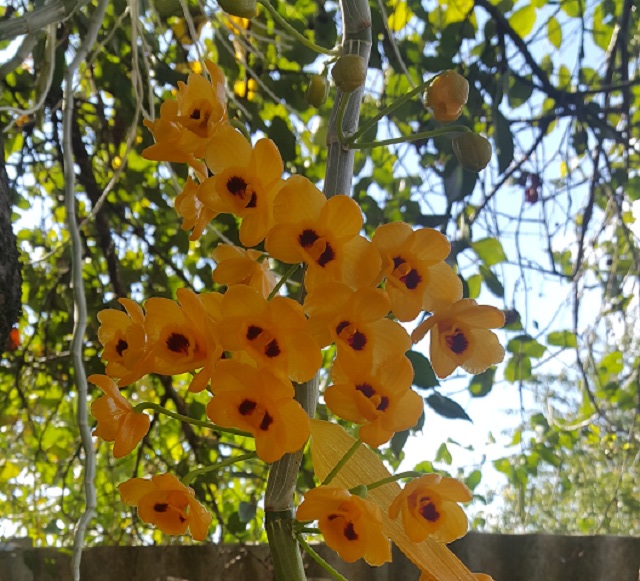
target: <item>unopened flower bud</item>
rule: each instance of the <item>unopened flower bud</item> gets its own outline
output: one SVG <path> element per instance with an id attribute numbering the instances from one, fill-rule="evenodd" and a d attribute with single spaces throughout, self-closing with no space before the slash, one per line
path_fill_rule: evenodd
<path id="1" fill-rule="evenodd" d="M 452 139 L 452 148 L 459 162 L 465 169 L 476 172 L 483 170 L 488 164 L 491 159 L 492 153 L 492 148 L 490 142 L 484 137 L 478 134 L 471 132 L 463 132 Z"/>
<path id="2" fill-rule="evenodd" d="M 218 0 L 218 3 L 224 12 L 233 16 L 250 19 L 257 15 L 257 0 Z"/>
<path id="3" fill-rule="evenodd" d="M 365 59 L 358 55 L 353 54 L 342 56 L 338 59 L 331 72 L 333 78 L 337 87 L 346 93 L 351 93 L 365 84 L 367 69 Z"/>
<path id="4" fill-rule="evenodd" d="M 321 106 L 326 100 L 328 95 L 329 85 L 325 76 L 318 74 L 311 75 L 310 81 L 305 94 L 305 98 L 310 105 L 317 108 Z"/>
<path id="5" fill-rule="evenodd" d="M 425 104 L 431 109 L 436 120 L 443 122 L 455 121 L 461 114 L 462 108 L 467 102 L 469 91 L 469 85 L 467 80 L 463 76 L 452 70 L 448 70 L 437 76 L 427 87 L 425 98 Z"/>

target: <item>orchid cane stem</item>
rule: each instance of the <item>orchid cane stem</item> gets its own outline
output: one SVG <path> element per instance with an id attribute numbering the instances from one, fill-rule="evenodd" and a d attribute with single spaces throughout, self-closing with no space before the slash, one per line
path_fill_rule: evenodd
<path id="1" fill-rule="evenodd" d="M 302 454 L 300 450 L 294 454 L 287 454 L 270 468 L 265 497 L 265 525 L 274 567 L 275 581 L 305 581 L 306 577 L 299 546 L 304 546 L 304 540 L 298 541 L 293 532 L 294 513 L 293 502 Z M 337 126 L 338 109 L 334 104 L 327 134 L 327 161 L 324 186 L 324 193 L 328 197 L 338 194 L 350 194 L 353 176 L 354 151 L 345 149 L 338 137 Z M 368 0 L 340 0 L 343 26 L 342 54 L 359 54 L 368 64 L 371 47 L 371 14 Z M 302 385 L 296 385 L 296 398 L 310 417 L 314 417 L 319 394 L 319 374 L 314 379 Z M 363 88 L 358 88 L 349 98 L 342 116 L 341 129 L 349 133 L 354 132 L 358 125 Z M 340 102 L 342 93 L 338 90 L 335 103 Z"/>

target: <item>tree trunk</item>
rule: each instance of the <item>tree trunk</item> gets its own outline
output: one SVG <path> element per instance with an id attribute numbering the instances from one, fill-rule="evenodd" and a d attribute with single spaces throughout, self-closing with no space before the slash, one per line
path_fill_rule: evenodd
<path id="1" fill-rule="evenodd" d="M 12 328 L 17 322 L 21 313 L 21 287 L 22 283 L 21 266 L 11 219 L 12 209 L 8 178 L 4 156 L 3 134 L 0 129 L 0 150 L 3 154 L 0 158 L 0 354 L 9 343 L 9 335 Z"/>

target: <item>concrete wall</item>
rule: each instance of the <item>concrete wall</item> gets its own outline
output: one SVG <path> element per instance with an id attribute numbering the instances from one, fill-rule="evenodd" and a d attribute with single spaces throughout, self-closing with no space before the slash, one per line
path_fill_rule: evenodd
<path id="1" fill-rule="evenodd" d="M 640 538 L 614 537 L 576 537 L 545 535 L 505 535 L 469 533 L 466 537 L 452 544 L 451 548 L 472 571 L 489 573 L 498 581 L 640 581 Z M 99 547 L 86 549 L 82 562 L 82 581 L 272 581 L 272 576 L 267 546 L 200 545 L 196 546 Z M 0 581 L 71 581 L 69 553 L 43 548 L 31 549 L 28 542 L 0 543 Z M 394 552 L 394 563 L 378 568 L 371 568 L 361 561 L 350 565 L 340 562 L 331 550 L 319 546 L 318 551 L 351 581 L 417 581 L 420 573 L 400 552 Z M 315 563 L 309 561 L 308 576 L 310 581 L 329 581 L 329 576 Z"/>

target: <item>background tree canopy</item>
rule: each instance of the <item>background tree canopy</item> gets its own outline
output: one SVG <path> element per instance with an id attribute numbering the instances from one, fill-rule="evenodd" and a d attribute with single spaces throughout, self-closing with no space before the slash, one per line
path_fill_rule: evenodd
<path id="1" fill-rule="evenodd" d="M 521 408 L 521 427 L 512 436 L 513 454 L 494 463 L 507 480 L 500 515 L 481 512 L 488 491 L 479 496 L 477 526 L 502 530 L 640 533 L 639 486 L 640 337 L 638 304 L 640 193 L 640 14 L 632 0 L 534 0 L 531 4 L 506 0 L 371 0 L 374 45 L 360 124 L 440 70 L 454 68 L 470 81 L 470 96 L 461 121 L 490 139 L 495 149 L 491 165 L 480 175 L 464 171 L 456 161 L 449 137 L 357 151 L 353 195 L 365 214 L 367 232 L 394 219 L 441 230 L 454 242 L 451 257 L 465 283 L 465 295 L 504 308 L 509 320 L 502 338 L 508 352 L 504 364 L 466 381 L 471 396 L 491 398 L 493 385 L 506 382 L 538 404 Z M 83 269 L 89 325 L 83 350 L 88 373 L 102 373 L 96 313 L 126 296 L 141 302 L 151 295 L 172 298 L 179 287 L 213 290 L 211 253 L 220 241 L 238 242 L 238 223 L 228 214 L 218 217 L 198 242 L 190 242 L 172 206 L 187 177 L 185 167 L 146 161 L 139 152 L 154 141 L 141 120 L 156 117 L 159 105 L 191 71 L 201 72 L 204 57 L 217 62 L 228 79 L 229 116 L 244 124 L 252 137 L 268 136 L 279 146 L 288 174 L 302 173 L 316 183 L 324 179 L 326 125 L 335 90 L 320 108 L 310 106 L 304 95 L 311 73 L 328 74 L 329 59 L 295 42 L 263 7 L 251 22 L 229 17 L 215 3 L 192 0 L 114 1 L 109 4 L 97 38 L 76 79 L 71 123 L 77 206 L 84 250 Z M 0 12 L 0 121 L 13 228 L 21 254 L 23 315 L 19 322 L 21 344 L 7 342 L 0 371 L 0 508 L 4 524 L 0 531 L 27 535 L 44 544 L 68 545 L 83 507 L 81 444 L 75 419 L 75 388 L 68 357 L 73 322 L 69 241 L 63 197 L 62 97 L 65 72 L 94 17 L 95 3 L 80 2 L 72 12 L 65 3 L 48 23 L 32 19 L 43 9 L 42 3 L 9 1 Z M 120 502 L 115 486 L 129 477 L 167 468 L 180 475 L 229 451 L 229 445 L 199 434 L 188 425 L 153 417 L 151 430 L 137 453 L 116 462 L 101 444 L 97 469 L 98 511 L 88 533 L 90 543 L 137 543 L 167 539 L 137 522 Z M 200 478 L 193 486 L 216 517 L 221 541 L 263 539 L 260 501 L 266 481 L 265 464 L 257 462 Z M 274 5 L 279 15 L 315 42 L 331 49 L 339 39 L 340 25 L 335 2 L 302 0 Z M 458 379 L 437 384 L 424 357 L 415 356 L 416 384 L 427 403 L 426 416 L 465 417 Z M 206 399 L 184 392 L 185 377 L 149 376 L 130 389 L 132 400 L 157 398 L 168 408 L 201 415 Z M 412 99 L 369 129 L 364 141 L 404 136 L 438 127 L 420 99 Z M 401 434 L 381 454 L 397 467 L 407 434 Z M 471 488 L 477 488 L 481 474 L 474 470 L 462 474 Z M 309 466 L 299 477 L 310 481 Z"/>

